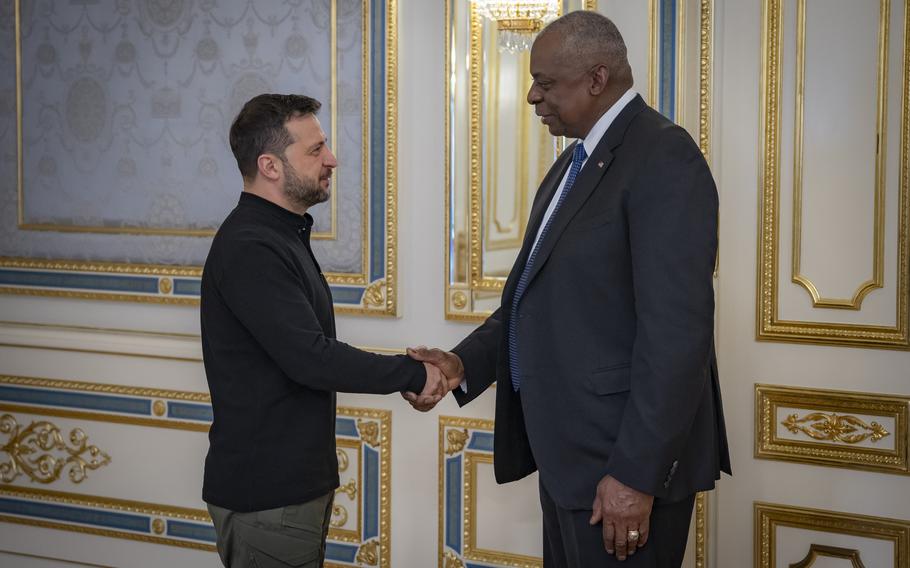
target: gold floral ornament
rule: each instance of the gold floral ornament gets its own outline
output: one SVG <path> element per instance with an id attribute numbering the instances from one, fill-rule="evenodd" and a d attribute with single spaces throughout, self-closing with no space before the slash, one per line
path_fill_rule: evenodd
<path id="1" fill-rule="evenodd" d="M 380 441 L 380 431 L 378 422 L 357 419 L 357 427 L 362 440 L 371 446 L 378 446 Z"/>
<path id="2" fill-rule="evenodd" d="M 444 568 L 466 568 L 463 562 L 456 554 L 449 550 L 446 550 L 445 555 L 445 559 Z"/>
<path id="3" fill-rule="evenodd" d="M 0 448 L 0 452 L 4 452 L 11 458 L 8 462 L 0 463 L 0 482 L 9 483 L 24 474 L 34 482 L 49 484 L 59 479 L 63 470 L 69 468 L 68 475 L 73 483 L 79 483 L 85 479 L 87 470 L 95 470 L 110 463 L 111 457 L 94 445 L 87 445 L 88 437 L 80 428 L 74 428 L 69 435 L 69 444 L 64 440 L 59 428 L 47 421 L 33 422 L 23 430 L 13 416 L 5 413 L 0 419 L 0 434 L 9 435 L 6 443 Z"/>
<path id="4" fill-rule="evenodd" d="M 330 523 L 331 526 L 337 528 L 344 526 L 348 520 L 348 514 L 346 508 L 340 505 L 335 504 L 332 508 L 332 513 Z"/>
<path id="5" fill-rule="evenodd" d="M 367 306 L 379 307 L 383 306 L 385 300 L 383 292 L 385 287 L 385 280 L 379 280 L 372 283 L 365 289 L 363 298 Z"/>
<path id="6" fill-rule="evenodd" d="M 467 429 L 466 428 L 462 430 L 452 429 L 448 429 L 446 433 L 446 437 L 448 444 L 445 453 L 450 456 L 462 451 L 469 437 Z"/>
<path id="7" fill-rule="evenodd" d="M 851 444 L 859 443 L 867 439 L 876 442 L 890 434 L 884 427 L 874 421 L 869 424 L 854 416 L 848 415 L 828 414 L 820 412 L 813 412 L 801 418 L 795 413 L 790 415 L 781 423 L 792 433 L 797 434 L 801 432 L 817 440 L 840 442 Z"/>
<path id="8" fill-rule="evenodd" d="M 365 543 L 359 548 L 355 559 L 357 563 L 373 566 L 377 565 L 379 561 L 379 540 L 372 540 Z"/>
<path id="9" fill-rule="evenodd" d="M 335 491 L 336 494 L 341 493 L 347 494 L 350 499 L 353 500 L 355 499 L 357 491 L 357 485 L 355 480 L 351 479 L 348 483 L 337 488 Z"/>

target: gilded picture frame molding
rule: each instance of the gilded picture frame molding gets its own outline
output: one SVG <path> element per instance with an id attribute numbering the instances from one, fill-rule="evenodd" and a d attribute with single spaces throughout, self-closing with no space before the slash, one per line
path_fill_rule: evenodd
<path id="1" fill-rule="evenodd" d="M 363 0 L 363 56 L 361 60 L 363 89 L 362 100 L 362 123 L 365 128 L 362 162 L 363 204 L 361 216 L 362 236 L 361 274 L 326 272 L 335 300 L 335 310 L 337 314 L 397 317 L 398 312 L 397 283 L 397 140 L 398 130 L 397 107 L 398 23 L 397 0 Z M 0 294 L 176 305 L 198 305 L 202 267 L 159 264 L 139 264 L 111 261 L 87 261 L 0 256 Z M 79 228 L 38 227 L 23 223 L 23 104 L 22 85 L 21 0 L 14 0 L 14 17 L 16 81 L 17 220 L 24 228 L 70 232 L 86 232 Z M 383 172 L 382 184 L 371 184 L 369 127 L 371 123 L 382 124 L 385 135 L 381 163 L 372 167 Z M 381 79 L 383 86 L 379 108 L 375 108 L 370 97 L 374 77 Z M 182 236 L 210 237 L 215 231 L 191 230 Z M 374 31 L 381 33 L 381 55 L 374 54 Z M 337 142 L 337 105 L 333 105 L 333 142 Z M 332 231 L 313 234 L 315 239 L 330 239 L 335 231 L 334 221 Z M 332 53 L 332 74 L 337 75 L 337 53 Z M 174 234 L 153 229 L 148 233 L 126 231 L 131 234 Z M 337 18 L 337 0 L 331 0 L 332 17 Z M 373 18 L 377 14 L 384 16 L 383 25 L 379 27 Z M 125 231 L 103 228 L 98 232 L 111 234 Z M 337 42 L 337 30 L 332 25 L 331 42 Z M 337 103 L 337 92 L 333 85 L 332 96 Z M 334 219 L 337 200 L 332 199 Z M 180 276 L 176 283 L 172 276 Z"/>
<path id="2" fill-rule="evenodd" d="M 783 0 L 763 0 L 761 42 L 760 121 L 759 230 L 757 262 L 756 333 L 757 340 L 885 349 L 910 350 L 910 230 L 910 11 L 905 11 L 904 20 L 901 103 L 901 140 L 899 186 L 897 205 L 897 246 L 895 298 L 896 310 L 896 325 L 883 325 L 791 320 L 780 319 L 778 302 L 780 286 L 779 248 L 780 228 L 780 141 L 783 26 Z"/>
<path id="3" fill-rule="evenodd" d="M 910 475 L 910 397 L 906 396 L 756 383 L 754 388 L 755 396 L 755 423 L 754 458 L 765 459 L 900 475 Z M 793 408 L 826 413 L 832 417 L 852 418 L 856 415 L 880 416 L 894 421 L 894 432 L 888 432 L 886 436 L 893 436 L 893 449 L 869 447 L 829 440 L 778 438 L 779 428 L 777 411 L 779 407 Z"/>
<path id="4" fill-rule="evenodd" d="M 840 534 L 887 541 L 893 544 L 894 550 L 892 568 L 902 568 L 910 564 L 910 522 L 902 520 L 809 508 L 782 505 L 756 501 L 753 505 L 754 551 L 754 567 L 759 568 L 773 568 L 778 565 L 776 557 L 776 528 L 783 527 Z"/>

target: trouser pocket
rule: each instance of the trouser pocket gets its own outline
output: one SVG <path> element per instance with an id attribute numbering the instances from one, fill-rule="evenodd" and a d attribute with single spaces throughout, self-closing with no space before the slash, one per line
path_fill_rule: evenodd
<path id="1" fill-rule="evenodd" d="M 234 524 L 237 538 L 241 543 L 240 559 L 247 560 L 250 566 L 258 568 L 285 568 L 289 566 L 299 568 L 316 568 L 320 564 L 323 534 L 299 530 L 292 535 L 277 531 L 272 528 L 253 525 L 238 520 Z"/>

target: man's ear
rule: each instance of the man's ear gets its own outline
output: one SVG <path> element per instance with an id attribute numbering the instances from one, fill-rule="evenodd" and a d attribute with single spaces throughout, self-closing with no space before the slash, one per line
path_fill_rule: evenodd
<path id="1" fill-rule="evenodd" d="M 605 65 L 599 64 L 591 70 L 591 80 L 589 90 L 590 95 L 598 96 L 607 90 L 608 83 L 610 76 L 610 71 Z"/>
<path id="2" fill-rule="evenodd" d="M 279 165 L 280 161 L 274 154 L 261 154 L 257 160 L 257 165 L 259 174 L 266 179 L 273 182 L 277 182 L 280 178 L 283 171 L 281 165 Z"/>

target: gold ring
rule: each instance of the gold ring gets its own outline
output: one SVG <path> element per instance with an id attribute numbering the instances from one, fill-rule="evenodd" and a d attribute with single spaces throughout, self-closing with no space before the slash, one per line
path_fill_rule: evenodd
<path id="1" fill-rule="evenodd" d="M 630 540 L 634 541 L 639 539 L 640 535 L 639 531 L 635 530 L 629 530 L 627 534 L 628 536 L 628 540 Z"/>

